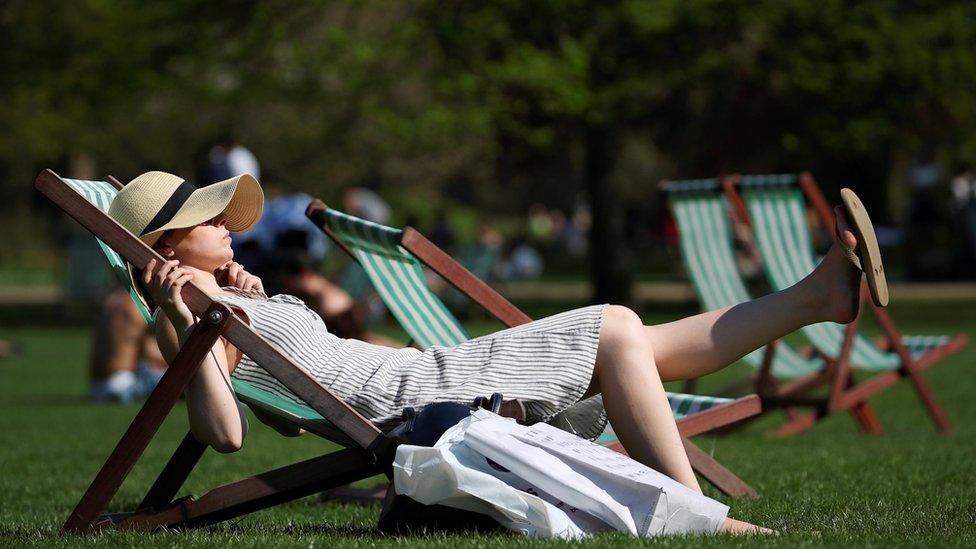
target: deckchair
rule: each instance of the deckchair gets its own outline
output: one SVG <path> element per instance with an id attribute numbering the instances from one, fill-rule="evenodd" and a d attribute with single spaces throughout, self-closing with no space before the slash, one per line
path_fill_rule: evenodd
<path id="1" fill-rule="evenodd" d="M 833 323 L 820 323 L 803 328 L 802 332 L 822 355 L 836 359 L 837 367 L 832 388 L 832 409 L 842 409 L 876 394 L 904 378 L 910 380 L 939 431 L 948 433 L 953 427 L 921 373 L 941 360 L 965 347 L 969 341 L 965 335 L 940 335 L 906 336 L 899 333 L 887 312 L 867 299 L 862 285 L 861 312 L 870 307 L 883 331 L 885 340 L 880 347 L 857 331 L 860 317 L 846 326 Z M 767 277 L 773 290 L 783 289 L 795 283 L 811 272 L 818 261 L 807 222 L 805 197 L 814 208 L 828 234 L 833 234 L 834 214 L 811 174 L 797 175 L 732 176 L 725 178 L 723 185 L 730 200 L 751 223 Z M 850 387 L 853 370 L 873 374 L 869 379 Z"/>
<path id="2" fill-rule="evenodd" d="M 386 472 L 399 441 L 379 431 L 374 425 L 299 368 L 292 360 L 268 343 L 228 307 L 215 301 L 191 283 L 181 293 L 190 310 L 201 319 L 63 526 L 65 532 L 80 532 L 105 529 L 144 529 L 197 526 L 218 522 Z M 214 488 L 199 498 L 174 498 L 207 447 L 188 433 L 137 509 L 129 513 L 102 514 L 176 402 L 213 343 L 222 335 L 300 398 L 306 405 L 293 404 L 238 380 L 233 380 L 235 391 L 245 403 L 342 445 L 343 449 Z M 161 262 L 161 257 L 104 213 L 121 184 L 111 178 L 108 182 L 63 179 L 49 169 L 38 175 L 34 186 L 97 237 L 114 270 L 127 285 L 130 279 L 124 273 L 126 260 L 135 265 L 145 265 L 151 257 Z M 140 310 L 150 322 L 147 310 Z"/>
<path id="3" fill-rule="evenodd" d="M 733 235 L 729 217 L 730 210 L 719 178 L 661 182 L 678 228 L 681 256 L 702 309 L 707 311 L 723 308 L 750 300 L 750 294 L 736 264 L 733 248 Z M 811 356 L 796 349 L 783 340 L 777 340 L 744 356 L 742 360 L 759 372 L 754 382 L 755 391 L 763 401 L 763 412 L 785 407 L 790 420 L 775 432 L 780 435 L 795 434 L 812 426 L 816 419 L 823 417 L 831 411 L 829 399 L 810 396 L 809 392 L 827 383 L 836 362 L 823 356 Z M 855 419 L 863 430 L 873 433 L 880 431 L 880 425 L 867 403 L 862 401 L 850 407 Z M 814 413 L 800 416 L 794 408 L 799 406 L 813 407 Z"/>
<path id="4" fill-rule="evenodd" d="M 305 214 L 344 250 L 361 264 L 390 311 L 412 339 L 412 343 L 422 349 L 435 345 L 448 346 L 460 344 L 470 338 L 463 326 L 428 286 L 424 268 L 430 269 L 508 328 L 532 321 L 529 317 L 413 228 L 396 229 L 363 220 L 327 207 L 323 202 L 314 200 Z M 697 472 L 723 492 L 734 497 L 755 495 L 755 491 L 740 479 L 691 442 L 688 438 L 757 414 L 760 406 L 758 398 L 752 395 L 735 400 L 731 399 L 669 393 L 669 401 L 691 463 Z M 602 440 L 610 447 L 622 452 L 622 445 L 611 436 Z"/>

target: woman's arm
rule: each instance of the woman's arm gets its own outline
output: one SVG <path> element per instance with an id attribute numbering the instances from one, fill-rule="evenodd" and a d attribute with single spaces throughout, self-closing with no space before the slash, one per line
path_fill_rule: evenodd
<path id="1" fill-rule="evenodd" d="M 190 429 L 196 439 L 212 447 L 219 452 L 226 453 L 234 452 L 240 449 L 243 443 L 243 428 L 239 410 L 231 388 L 224 347 L 220 339 L 218 339 L 187 386 L 185 394 Z M 157 338 L 161 352 L 168 362 L 172 361 L 179 349 L 192 331 L 192 325 L 177 328 L 169 318 L 162 315 L 157 324 Z M 178 333 L 187 335 L 178 338 Z"/>
<path id="2" fill-rule="evenodd" d="M 295 437 L 304 434 L 304 430 L 277 417 L 267 413 L 255 407 L 251 407 L 252 413 L 263 423 L 271 427 L 284 436 Z M 228 372 L 233 372 L 244 355 L 238 348 L 229 342 L 226 342 L 225 350 L 228 367 Z M 235 309 L 235 314 L 242 315 L 246 320 L 246 314 L 239 310 Z"/>
<path id="3" fill-rule="evenodd" d="M 218 339 L 187 386 L 186 398 L 190 427 L 195 438 L 222 453 L 234 452 L 240 449 L 243 443 L 243 428 L 239 410 L 230 385 L 229 374 L 224 344 Z M 158 303 L 165 314 L 158 317 L 156 335 L 160 350 L 170 364 L 189 335 L 195 319 L 181 299 L 180 290 L 193 277 L 188 271 L 179 267 L 177 261 L 169 261 L 155 268 L 156 262 L 151 260 L 144 271 L 143 280 L 154 300 Z"/>

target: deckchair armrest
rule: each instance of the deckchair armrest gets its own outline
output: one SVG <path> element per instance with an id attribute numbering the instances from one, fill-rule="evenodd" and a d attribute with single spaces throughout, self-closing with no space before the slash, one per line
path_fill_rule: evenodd
<path id="1" fill-rule="evenodd" d="M 516 326 L 530 322 L 532 319 L 487 284 L 430 241 L 413 227 L 405 227 L 401 241 L 403 247 L 410 251 L 425 265 L 508 327 Z"/>
<path id="2" fill-rule="evenodd" d="M 685 437 L 693 436 L 721 427 L 726 426 L 734 422 L 751 417 L 761 412 L 761 400 L 758 395 L 753 394 L 736 399 L 731 402 L 710 408 L 706 410 L 692 414 L 682 419 L 677 422 L 679 433 Z"/>

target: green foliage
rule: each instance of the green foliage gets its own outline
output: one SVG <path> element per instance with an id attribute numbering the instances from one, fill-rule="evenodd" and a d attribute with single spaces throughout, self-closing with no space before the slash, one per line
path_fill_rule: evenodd
<path id="1" fill-rule="evenodd" d="M 27 207 L 32 175 L 47 165 L 72 173 L 85 157 L 96 160 L 94 176 L 107 172 L 126 178 L 153 167 L 194 176 L 210 144 L 234 134 L 261 159 L 265 182 L 334 199 L 343 186 L 363 185 L 423 196 L 441 195 L 488 212 L 520 213 L 534 201 L 569 209 L 583 195 L 592 203 L 602 242 L 620 239 L 621 197 L 667 176 L 703 176 L 725 171 L 814 170 L 828 186 L 857 183 L 870 203 L 886 197 L 884 185 L 925 145 L 952 170 L 976 157 L 976 4 L 965 0 L 899 2 L 895 1 L 793 0 L 730 3 L 717 0 L 519 1 L 250 1 L 226 3 L 185 0 L 149 3 L 132 0 L 11 0 L 0 7 L 0 184 L 6 197 L 0 211 Z M 641 141 L 644 158 L 622 154 L 633 141 Z"/>
<path id="2" fill-rule="evenodd" d="M 0 157 L 7 171 L 21 173 L 80 152 L 95 155 L 107 170 L 132 173 L 152 164 L 188 172 L 204 147 L 230 130 L 244 136 L 275 176 L 290 185 L 325 189 L 348 183 L 425 183 L 437 188 L 456 176 L 490 181 L 476 172 L 494 159 L 493 132 L 542 151 L 557 144 L 567 121 L 653 132 L 655 144 L 677 158 L 679 166 L 732 167 L 752 163 L 830 162 L 838 157 L 880 160 L 924 142 L 944 147 L 954 157 L 972 156 L 976 143 L 971 131 L 976 105 L 971 99 L 976 71 L 976 10 L 970 2 L 863 2 L 791 0 L 747 3 L 710 1 L 538 2 L 478 2 L 446 5 L 441 2 L 242 2 L 231 5 L 190 0 L 162 3 L 92 0 L 70 3 L 13 1 L 2 6 L 0 28 L 7 44 L 0 54 L 2 93 Z"/>

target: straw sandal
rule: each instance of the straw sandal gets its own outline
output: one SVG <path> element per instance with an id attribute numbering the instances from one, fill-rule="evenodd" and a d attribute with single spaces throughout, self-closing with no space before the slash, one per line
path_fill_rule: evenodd
<path id="1" fill-rule="evenodd" d="M 864 272 L 873 303 L 882 307 L 887 306 L 889 299 L 889 293 L 876 234 L 869 216 L 862 202 L 853 191 L 847 188 L 843 188 L 840 193 L 850 227 L 858 242 L 856 251 L 846 247 L 838 234 L 838 240 L 844 253 L 853 264 Z"/>

